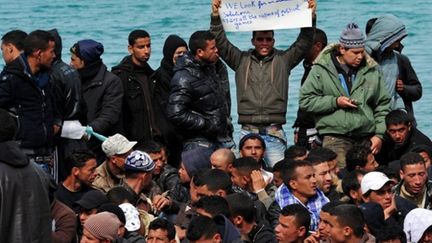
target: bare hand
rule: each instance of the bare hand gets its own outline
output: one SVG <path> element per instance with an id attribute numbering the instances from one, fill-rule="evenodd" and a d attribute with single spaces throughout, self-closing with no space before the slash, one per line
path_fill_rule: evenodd
<path id="1" fill-rule="evenodd" d="M 354 100 L 344 96 L 341 96 L 337 98 L 337 106 L 344 109 L 345 108 L 357 108 L 357 102 Z"/>
<path id="2" fill-rule="evenodd" d="M 398 79 L 396 82 L 396 90 L 398 93 L 403 92 L 404 88 L 404 84 L 402 80 Z"/>
<path id="3" fill-rule="evenodd" d="M 304 240 L 304 243 L 318 243 L 320 242 L 320 238 L 318 230 L 317 232 L 315 232 L 313 233 Z"/>
<path id="4" fill-rule="evenodd" d="M 371 143 L 372 141 L 371 149 L 373 154 L 377 154 L 381 149 L 382 145 L 382 141 L 379 137 L 375 136 L 374 136 L 370 138 Z"/>
<path id="5" fill-rule="evenodd" d="M 221 5 L 221 0 L 212 0 L 212 15 L 215 16 L 219 16 L 219 9 Z"/>
<path id="6" fill-rule="evenodd" d="M 53 125 L 53 130 L 55 136 L 59 131 L 60 131 L 61 127 L 57 125 Z"/>
<path id="7" fill-rule="evenodd" d="M 384 214 L 385 220 L 389 218 L 397 209 L 396 205 L 395 194 L 394 194 L 392 198 L 392 202 L 391 204 L 388 208 L 384 209 Z"/>
<path id="8" fill-rule="evenodd" d="M 171 205 L 171 200 L 168 198 L 161 195 L 155 195 L 153 198 L 153 204 L 154 208 L 158 211 L 162 211 L 165 207 Z"/>
<path id="9" fill-rule="evenodd" d="M 261 190 L 266 188 L 267 184 L 264 179 L 260 170 L 255 170 L 251 172 L 252 188 L 254 192 L 260 191 Z"/>
<path id="10" fill-rule="evenodd" d="M 312 12 L 312 16 L 315 17 L 316 15 L 316 9 L 317 5 L 316 0 L 308 0 L 308 7 L 311 8 Z"/>

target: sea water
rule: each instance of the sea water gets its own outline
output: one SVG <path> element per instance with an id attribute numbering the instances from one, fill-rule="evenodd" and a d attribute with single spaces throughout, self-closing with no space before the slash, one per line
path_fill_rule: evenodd
<path id="1" fill-rule="evenodd" d="M 57 28 L 63 40 L 63 60 L 68 63 L 70 59 L 69 48 L 78 40 L 92 38 L 104 44 L 105 51 L 102 57 L 104 61 L 109 68 L 119 63 L 122 58 L 127 54 L 127 36 L 133 29 L 144 29 L 150 33 L 152 42 L 152 53 L 149 63 L 155 69 L 159 66 L 162 55 L 162 48 L 167 35 L 176 34 L 187 40 L 194 31 L 209 28 L 211 5 L 211 0 L 146 0 L 138 1 L 116 0 L 84 0 L 74 1 L 34 0 L 12 1 L 0 0 L 0 35 L 14 29 L 21 29 L 27 32 L 37 29 L 50 29 Z M 352 21 L 356 22 L 363 30 L 368 19 L 390 13 L 399 17 L 407 26 L 408 35 L 402 42 L 405 46 L 403 53 L 408 56 L 423 86 L 423 97 L 418 101 L 414 103 L 415 114 L 419 129 L 429 136 L 432 132 L 430 105 L 432 101 L 431 91 L 432 57 L 432 18 L 430 14 L 432 10 L 431 1 L 423 0 L 415 0 L 411 1 L 403 0 L 320 0 L 318 4 L 317 12 L 318 18 L 317 26 L 325 31 L 328 35 L 329 43 L 336 42 L 342 30 L 346 24 Z M 298 93 L 303 69 L 300 64 L 290 74 L 289 97 L 286 128 L 289 145 L 293 143 L 292 138 L 293 131 L 291 127 L 295 119 L 298 106 Z M 295 29 L 275 31 L 275 48 L 286 49 L 294 42 L 300 30 Z M 245 50 L 251 47 L 251 32 L 246 32 L 228 33 L 228 39 L 241 49 Z M 234 73 L 229 69 L 231 83 L 232 115 L 235 125 L 235 137 L 238 141 L 238 131 Z M 1 60 L 0 69 L 4 65 Z"/>

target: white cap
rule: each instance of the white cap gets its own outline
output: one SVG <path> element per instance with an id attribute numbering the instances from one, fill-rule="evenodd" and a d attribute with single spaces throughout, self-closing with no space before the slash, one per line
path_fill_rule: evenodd
<path id="1" fill-rule="evenodd" d="M 105 154 L 109 157 L 118 154 L 124 154 L 131 150 L 137 143 L 138 142 L 126 140 L 128 139 L 122 135 L 118 133 L 114 135 L 109 137 L 102 143 L 101 147 Z"/>
<path id="2" fill-rule="evenodd" d="M 132 204 L 128 203 L 124 203 L 119 205 L 120 209 L 121 208 L 125 215 L 126 221 L 125 228 L 129 231 L 135 231 L 139 229 L 141 225 L 138 211 Z"/>
<path id="3" fill-rule="evenodd" d="M 370 191 L 371 190 L 375 191 L 380 189 L 387 183 L 392 181 L 382 172 L 372 171 L 374 172 L 370 172 L 363 176 L 363 178 L 361 182 L 361 187 L 362 193 L 363 195 Z"/>

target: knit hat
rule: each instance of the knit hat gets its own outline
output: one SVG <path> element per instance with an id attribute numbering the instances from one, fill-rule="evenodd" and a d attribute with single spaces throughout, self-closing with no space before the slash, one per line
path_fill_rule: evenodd
<path id="1" fill-rule="evenodd" d="M 124 154 L 131 150 L 137 143 L 138 142 L 133 141 L 129 141 L 127 138 L 122 135 L 118 133 L 114 135 L 109 137 L 103 142 L 101 146 L 103 151 L 108 157 L 119 154 Z"/>
<path id="2" fill-rule="evenodd" d="M 264 140 L 259 134 L 255 133 L 248 133 L 240 139 L 239 144 L 239 149 L 241 150 L 243 147 L 245 142 L 250 139 L 258 139 L 261 143 L 263 147 L 264 151 L 266 149 L 266 145 Z"/>
<path id="3" fill-rule="evenodd" d="M 176 35 L 169 35 L 166 40 L 163 48 L 163 52 L 164 58 L 166 58 L 172 60 L 173 57 L 176 49 L 179 47 L 183 46 L 187 48 L 187 45 L 185 41 L 180 37 Z"/>
<path id="4" fill-rule="evenodd" d="M 339 41 L 342 46 L 346 48 L 363 48 L 365 45 L 365 38 L 362 32 L 359 28 L 357 24 L 350 22 L 342 32 Z"/>
<path id="5" fill-rule="evenodd" d="M 100 56 L 102 55 L 104 51 L 104 47 L 102 44 L 91 39 L 85 39 L 87 40 L 83 40 L 79 41 L 72 46 L 70 50 L 71 52 L 84 61 L 85 65 L 88 65 L 95 62 L 100 60 Z"/>
<path id="6" fill-rule="evenodd" d="M 81 199 L 75 202 L 74 205 L 82 208 L 86 210 L 96 209 L 101 206 L 101 205 L 109 202 L 107 198 L 101 191 L 96 190 L 92 190 L 87 192 L 81 197 Z"/>
<path id="7" fill-rule="evenodd" d="M 191 150 L 183 151 L 181 155 L 182 161 L 183 164 L 189 176 L 193 176 L 198 170 L 206 168 L 211 168 L 211 166 L 210 157 L 212 153 L 212 150 L 208 148 L 202 147 L 198 147 Z"/>
<path id="8" fill-rule="evenodd" d="M 125 171 L 136 172 L 149 172 L 153 170 L 155 166 L 155 164 L 151 158 L 147 153 L 138 150 L 134 150 L 126 159 L 125 164 Z"/>
<path id="9" fill-rule="evenodd" d="M 126 218 L 125 228 L 129 231 L 136 231 L 139 229 L 140 229 L 141 224 L 140 223 L 139 213 L 138 211 L 132 204 L 128 203 L 122 203 L 124 204 L 120 204 L 119 206 L 122 210 Z"/>
<path id="10" fill-rule="evenodd" d="M 96 238 L 100 240 L 113 240 L 118 238 L 118 230 L 121 224 L 119 220 L 115 214 L 108 212 L 102 212 L 97 214 L 91 215 L 85 222 L 83 227 L 92 235 Z"/>

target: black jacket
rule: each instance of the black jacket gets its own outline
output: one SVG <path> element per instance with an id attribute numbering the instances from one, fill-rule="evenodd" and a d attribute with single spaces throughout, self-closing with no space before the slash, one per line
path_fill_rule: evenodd
<path id="1" fill-rule="evenodd" d="M 386 132 L 384 137 L 384 141 L 380 152 L 376 155 L 376 159 L 380 165 L 386 165 L 390 162 L 395 160 L 399 160 L 401 156 L 410 151 L 414 148 L 420 145 L 425 145 L 432 149 L 432 143 L 430 139 L 415 127 L 411 125 L 411 130 L 407 138 L 403 144 L 395 144 Z"/>
<path id="2" fill-rule="evenodd" d="M 17 139 L 21 141 L 21 147 L 38 150 L 39 149 L 47 150 L 52 146 L 53 134 L 53 124 L 61 125 L 61 121 L 55 111 L 55 106 L 50 88 L 49 79 L 49 74 L 43 71 L 39 72 L 37 76 L 32 75 L 28 65 L 26 56 L 23 54 L 5 67 L 0 78 L 0 107 L 6 109 L 14 108 L 19 120 L 19 132 Z"/>
<path id="3" fill-rule="evenodd" d="M 92 127 L 94 131 L 105 136 L 110 136 L 122 130 L 120 121 L 123 93 L 123 89 L 121 81 L 118 77 L 107 70 L 106 66 L 102 63 L 95 63 L 94 65 L 87 67 L 90 71 L 95 73 L 95 75 L 85 76 L 82 74 L 84 70 L 79 70 L 82 81 L 82 89 L 83 95 L 87 108 L 87 117 L 88 125 Z M 101 142 L 92 136 L 87 146 L 94 151 L 98 156 L 98 162 L 103 161 L 103 153 L 100 148 Z"/>
<path id="4" fill-rule="evenodd" d="M 175 73 L 171 83 L 171 89 L 167 109 L 168 116 L 185 138 L 190 139 L 203 138 L 213 142 L 217 141 L 217 138 L 224 137 L 227 132 L 229 114 L 227 114 L 227 102 L 226 102 L 223 89 L 216 73 L 214 65 L 206 64 L 195 59 L 190 53 L 187 53 L 178 59 L 175 68 Z"/>
<path id="5" fill-rule="evenodd" d="M 276 243 L 277 241 L 275 235 L 275 234 L 271 228 L 263 223 L 257 223 L 259 224 L 255 225 L 251 232 L 247 235 L 250 241 L 246 241 L 244 242 L 257 243 Z"/>
<path id="6" fill-rule="evenodd" d="M 49 175 L 43 171 L 36 165 L 28 162 L 26 155 L 21 152 L 16 142 L 9 141 L 0 143 L 0 242 L 5 242 L 26 243 L 30 242 L 35 243 L 42 243 L 51 242 L 51 219 L 50 204 L 48 194 L 49 180 Z"/>
<path id="7" fill-rule="evenodd" d="M 120 64 L 112 68 L 112 72 L 120 78 L 122 82 L 124 90 L 122 114 L 123 118 L 122 121 L 125 134 L 128 139 L 142 143 L 146 141 L 156 139 L 154 138 L 160 134 L 156 125 L 154 113 L 152 105 L 152 97 L 149 77 L 154 73 L 153 69 L 146 63 L 142 66 L 135 65 L 132 60 L 131 56 L 125 56 Z"/>

